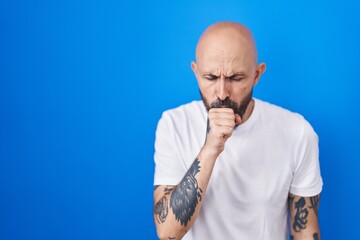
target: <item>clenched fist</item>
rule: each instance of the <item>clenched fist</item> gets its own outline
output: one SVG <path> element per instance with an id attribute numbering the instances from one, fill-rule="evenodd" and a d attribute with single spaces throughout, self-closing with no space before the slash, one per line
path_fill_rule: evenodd
<path id="1" fill-rule="evenodd" d="M 225 143 L 230 136 L 231 136 L 235 126 L 241 123 L 241 117 L 233 112 L 232 108 L 213 108 L 209 110 L 209 122 L 210 130 L 207 136 L 206 141 L 204 147 L 216 154 L 220 154 L 223 151 Z"/>

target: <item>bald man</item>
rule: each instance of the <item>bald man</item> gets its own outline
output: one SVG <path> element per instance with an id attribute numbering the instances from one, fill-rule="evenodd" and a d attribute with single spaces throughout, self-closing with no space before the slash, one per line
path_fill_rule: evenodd
<path id="1" fill-rule="evenodd" d="M 318 153 L 318 138 L 310 124 L 300 115 L 252 97 L 253 88 L 258 82 L 267 67 L 264 63 L 258 63 L 256 46 L 251 32 L 241 24 L 230 22 L 220 22 L 209 27 L 200 38 L 196 50 L 196 62 L 192 62 L 191 66 L 198 82 L 202 101 L 195 101 L 164 112 L 158 124 L 155 145 L 154 218 L 159 239 L 214 240 L 233 239 L 250 240 L 284 240 L 288 238 L 288 215 L 290 215 L 291 239 L 320 239 L 318 220 L 319 195 L 322 189 Z"/>

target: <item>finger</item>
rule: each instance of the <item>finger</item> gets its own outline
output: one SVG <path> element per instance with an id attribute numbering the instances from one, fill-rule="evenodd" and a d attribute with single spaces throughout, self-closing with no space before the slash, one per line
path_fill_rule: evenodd
<path id="1" fill-rule="evenodd" d="M 225 113 L 227 112 L 228 113 L 234 113 L 233 109 L 231 108 L 212 108 L 209 110 L 209 114 L 210 112 Z"/>
<path id="2" fill-rule="evenodd" d="M 237 125 L 241 124 L 242 120 L 240 116 L 237 114 L 235 114 L 235 125 Z"/>
<path id="3" fill-rule="evenodd" d="M 235 125 L 234 117 L 230 119 L 220 118 L 210 119 L 210 125 L 214 127 L 219 126 L 221 126 L 234 127 Z"/>
<path id="4" fill-rule="evenodd" d="M 229 109 L 225 111 L 209 111 L 209 114 L 208 114 L 210 118 L 229 118 L 234 119 L 234 113 L 232 109 Z"/>
<path id="5" fill-rule="evenodd" d="M 211 113 L 209 114 L 209 118 L 210 120 L 219 119 L 226 119 L 234 121 L 234 114 L 232 113 Z"/>

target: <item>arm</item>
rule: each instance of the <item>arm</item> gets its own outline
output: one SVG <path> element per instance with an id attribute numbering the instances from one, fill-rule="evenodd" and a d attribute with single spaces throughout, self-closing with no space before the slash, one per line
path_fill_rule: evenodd
<path id="1" fill-rule="evenodd" d="M 211 109 L 209 112 L 209 118 L 210 130 L 204 145 L 189 169 L 177 186 L 159 186 L 154 189 L 154 218 L 159 238 L 168 240 L 173 239 L 181 239 L 192 226 L 196 219 L 200 211 L 210 177 L 217 158 L 224 148 L 225 141 L 231 136 L 236 122 L 242 121 L 239 116 L 235 116 L 231 109 L 223 108 L 219 109 Z"/>
<path id="2" fill-rule="evenodd" d="M 290 214 L 290 223 L 291 239 L 298 240 L 320 240 L 320 232 L 318 222 L 318 211 L 319 207 L 320 195 L 318 195 L 311 197 L 303 197 L 294 195 L 290 193 L 288 199 Z"/>
<path id="3" fill-rule="evenodd" d="M 205 194 L 206 190 L 212 171 L 217 156 L 210 154 L 203 148 L 193 163 L 190 168 L 181 181 L 177 186 L 160 186 L 155 189 L 154 194 L 154 200 L 155 204 L 154 209 L 154 217 L 158 235 L 160 239 L 181 239 L 189 229 L 190 229 L 198 215 L 202 205 L 202 201 Z"/>

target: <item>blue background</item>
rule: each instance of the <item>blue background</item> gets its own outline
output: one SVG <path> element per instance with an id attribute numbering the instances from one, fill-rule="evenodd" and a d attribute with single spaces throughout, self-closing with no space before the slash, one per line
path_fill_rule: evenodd
<path id="1" fill-rule="evenodd" d="M 143 1 L 28 1 L 0 0 L 0 239 L 156 239 L 152 217 L 153 144 L 156 125 L 162 111 L 199 98 L 197 84 L 190 67 L 198 37 L 207 26 L 219 20 L 230 20 L 242 22 L 252 30 L 257 41 L 260 61 L 267 62 L 267 70 L 254 92 L 255 96 L 303 114 L 312 124 L 320 138 L 320 156 L 324 183 L 320 211 L 322 239 L 356 239 L 359 222 L 359 128 L 360 112 L 358 66 L 360 62 L 360 5 L 355 1 L 287 1 L 283 0 L 235 1 Z"/>

